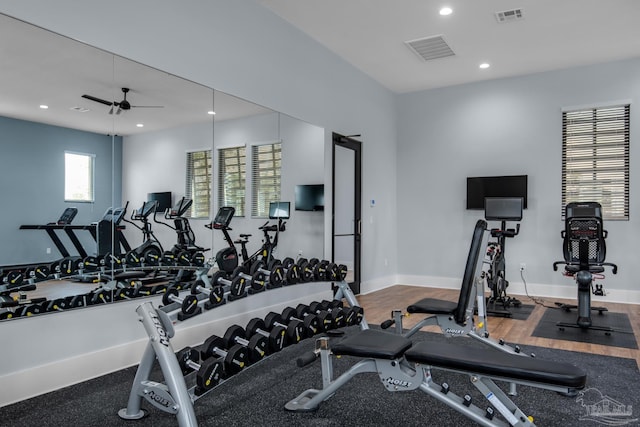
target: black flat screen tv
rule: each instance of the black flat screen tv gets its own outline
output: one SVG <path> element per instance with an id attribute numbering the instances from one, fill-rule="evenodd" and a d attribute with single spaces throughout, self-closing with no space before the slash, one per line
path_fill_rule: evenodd
<path id="1" fill-rule="evenodd" d="M 527 209 L 527 187 L 528 175 L 515 175 L 511 176 L 467 177 L 467 199 L 466 208 L 484 210 L 485 206 L 485 198 L 490 197 L 510 197 L 523 199 L 523 209 Z"/>
<path id="2" fill-rule="evenodd" d="M 324 211 L 324 184 L 316 184 L 314 185 L 296 185 L 295 190 L 295 210 L 302 211 Z"/>
<path id="3" fill-rule="evenodd" d="M 168 209 L 172 208 L 172 192 L 156 192 L 154 193 L 148 193 L 147 201 L 157 201 L 158 203 L 156 210 L 158 212 L 164 212 Z"/>

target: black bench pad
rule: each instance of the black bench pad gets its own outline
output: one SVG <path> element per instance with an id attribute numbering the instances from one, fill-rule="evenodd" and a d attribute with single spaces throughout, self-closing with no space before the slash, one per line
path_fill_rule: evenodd
<path id="1" fill-rule="evenodd" d="M 521 380 L 578 389 L 584 388 L 586 381 L 586 373 L 581 369 L 568 363 L 545 360 L 503 352 L 492 348 L 476 348 L 448 343 L 438 343 L 420 342 L 407 351 L 405 355 L 408 361 L 484 375 L 502 377 L 515 380 Z"/>
<path id="2" fill-rule="evenodd" d="M 453 314 L 457 307 L 458 303 L 454 302 L 436 299 L 429 298 L 425 298 L 409 306 L 406 310 L 410 313 L 440 314 Z"/>
<path id="3" fill-rule="evenodd" d="M 404 352 L 412 346 L 412 342 L 408 339 L 399 335 L 371 329 L 367 329 L 352 336 L 349 336 L 337 343 L 331 345 L 332 352 L 337 355 L 345 355 L 361 357 L 392 360 L 401 357 Z"/>

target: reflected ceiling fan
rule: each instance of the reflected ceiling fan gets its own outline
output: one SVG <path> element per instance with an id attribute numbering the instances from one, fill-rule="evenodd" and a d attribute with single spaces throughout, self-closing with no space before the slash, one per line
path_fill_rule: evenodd
<path id="1" fill-rule="evenodd" d="M 109 101 L 86 94 L 82 95 L 82 99 L 83 98 L 106 105 L 111 107 L 109 114 L 114 114 L 115 107 L 117 107 L 117 110 L 115 110 L 115 114 L 118 115 L 123 111 L 131 110 L 129 109 L 134 108 L 164 108 L 164 106 L 149 106 L 131 105 L 127 98 L 127 93 L 131 90 L 128 88 L 121 88 L 124 95 L 124 99 L 118 102 L 116 101 Z"/>

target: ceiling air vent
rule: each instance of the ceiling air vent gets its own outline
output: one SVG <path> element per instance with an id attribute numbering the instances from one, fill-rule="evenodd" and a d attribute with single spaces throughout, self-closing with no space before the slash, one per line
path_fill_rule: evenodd
<path id="1" fill-rule="evenodd" d="M 455 55 L 455 54 L 440 34 L 439 35 L 404 42 L 413 52 L 426 61 Z"/>
<path id="2" fill-rule="evenodd" d="M 510 10 L 502 11 L 494 13 L 496 18 L 499 23 L 504 23 L 516 21 L 524 19 L 523 13 L 523 9 L 514 9 Z"/>

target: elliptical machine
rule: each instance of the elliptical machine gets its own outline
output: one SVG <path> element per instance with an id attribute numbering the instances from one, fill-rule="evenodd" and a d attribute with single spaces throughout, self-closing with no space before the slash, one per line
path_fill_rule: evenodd
<path id="1" fill-rule="evenodd" d="M 125 258 L 126 265 L 133 267 L 138 267 L 142 265 L 155 266 L 159 265 L 164 250 L 160 242 L 155 236 L 148 218 L 151 214 L 155 212 L 158 202 L 156 201 L 148 201 L 143 203 L 142 207 L 133 211 L 129 220 L 123 218 L 124 221 L 132 225 L 142 231 L 143 235 L 143 243 L 139 246 L 127 252 Z M 142 226 L 137 225 L 134 221 L 142 222 Z"/>
<path id="2" fill-rule="evenodd" d="M 196 238 L 188 220 L 184 215 L 192 205 L 192 199 L 183 197 L 171 208 L 164 211 L 164 218 L 168 221 L 173 221 L 173 226 L 169 223 L 164 222 L 157 220 L 157 210 L 154 214 L 154 222 L 164 225 L 176 231 L 177 235 L 177 242 L 169 252 L 171 252 L 179 265 L 189 265 L 202 266 L 205 262 L 205 257 L 203 253 L 208 250 L 195 244 Z M 163 256 L 167 256 L 166 252 Z"/>
<path id="3" fill-rule="evenodd" d="M 506 239 L 515 237 L 519 234 L 520 224 L 516 224 L 516 229 L 507 229 L 506 221 L 522 221 L 523 198 L 486 197 L 485 202 L 485 220 L 490 221 L 501 221 L 501 227 L 490 229 L 490 235 L 497 240 L 488 243 L 487 250 L 487 255 L 489 259 L 489 268 L 485 275 L 488 287 L 491 291 L 491 295 L 487 298 L 486 307 L 487 313 L 497 316 L 508 317 L 513 316 L 508 307 L 521 307 L 521 301 L 506 294 L 509 283 L 506 279 L 506 270 L 505 249 Z"/>

